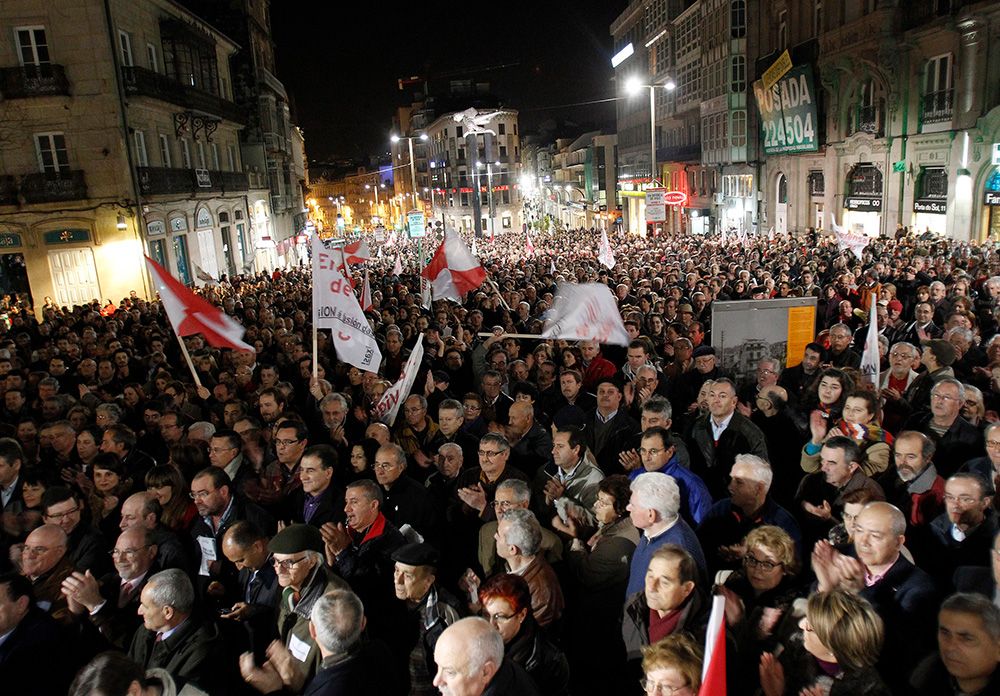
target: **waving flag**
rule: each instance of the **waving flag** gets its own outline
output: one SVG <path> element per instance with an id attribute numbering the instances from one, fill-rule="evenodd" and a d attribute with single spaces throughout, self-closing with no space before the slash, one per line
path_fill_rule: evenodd
<path id="1" fill-rule="evenodd" d="M 146 256 L 146 262 L 152 278 L 154 287 L 158 292 L 165 311 L 173 329 L 179 337 L 202 333 L 207 343 L 215 347 L 254 352 L 254 348 L 243 341 L 244 328 L 220 309 L 194 293 L 183 285 L 152 259 Z"/>
<path id="2" fill-rule="evenodd" d="M 531 256 L 535 256 L 535 248 L 529 235 L 526 231 L 526 244 L 525 249 L 526 255 Z"/>
<path id="3" fill-rule="evenodd" d="M 721 595 L 714 595 L 713 602 L 705 639 L 705 654 L 703 665 L 702 683 L 698 693 L 699 696 L 726 696 L 727 692 L 726 679 L 726 637 L 725 614 L 725 597 Z"/>
<path id="4" fill-rule="evenodd" d="M 594 340 L 600 343 L 627 346 L 630 340 L 614 298 L 606 284 L 597 283 L 573 284 L 558 285 L 555 301 L 549 312 L 542 334 L 542 338 L 560 338 L 578 340 Z"/>
<path id="5" fill-rule="evenodd" d="M 373 416 L 378 420 L 392 427 L 396 418 L 401 404 L 408 396 L 419 371 L 424 353 L 423 344 L 423 332 L 418 336 L 415 344 L 397 382 L 385 391 L 382 398 L 373 409 Z"/>
<path id="6" fill-rule="evenodd" d="M 485 281 L 486 272 L 456 232 L 452 230 L 446 230 L 444 239 L 420 275 L 430 281 L 434 299 L 450 298 L 460 302 L 464 294 L 479 287 Z"/>
<path id="7" fill-rule="evenodd" d="M 367 311 L 372 308 L 373 304 L 372 297 L 372 293 L 369 281 L 369 274 L 367 269 L 365 269 L 362 291 L 360 300 L 360 304 L 362 311 Z"/>
<path id="8" fill-rule="evenodd" d="M 598 258 L 599 261 L 609 269 L 613 269 L 616 263 L 614 255 L 611 249 L 608 237 L 606 230 L 602 230 L 602 236 Z"/>
<path id="9" fill-rule="evenodd" d="M 371 259 L 371 255 L 367 241 L 363 239 L 344 246 L 343 251 L 346 263 L 351 264 L 360 264 Z"/>
<path id="10" fill-rule="evenodd" d="M 877 318 L 877 302 L 873 300 L 870 304 L 870 312 L 869 323 L 860 369 L 865 379 L 871 382 L 875 389 L 879 389 L 880 371 L 880 363 Z"/>
<path id="11" fill-rule="evenodd" d="M 401 254 L 397 252 L 397 258 L 394 265 L 393 270 L 393 275 L 398 276 L 402 274 L 403 270 L 401 260 Z"/>

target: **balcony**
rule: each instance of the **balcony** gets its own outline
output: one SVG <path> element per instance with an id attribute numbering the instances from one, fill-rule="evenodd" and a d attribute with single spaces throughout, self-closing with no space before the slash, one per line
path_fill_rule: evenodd
<path id="1" fill-rule="evenodd" d="M 283 153 L 288 150 L 287 141 L 282 135 L 272 132 L 265 132 L 263 135 L 263 140 L 265 148 L 268 152 L 274 152 Z"/>
<path id="2" fill-rule="evenodd" d="M 657 159 L 658 163 L 671 162 L 679 162 L 698 161 L 701 157 L 701 143 L 690 145 L 677 145 L 657 148 Z"/>
<path id="3" fill-rule="evenodd" d="M 0 176 L 0 205 L 17 205 L 18 201 L 16 176 Z"/>
<path id="4" fill-rule="evenodd" d="M 922 121 L 926 123 L 943 122 L 952 120 L 953 108 L 953 89 L 939 91 L 928 93 L 921 97 L 921 103 Z"/>
<path id="5" fill-rule="evenodd" d="M 22 176 L 20 184 L 20 195 L 26 203 L 47 203 L 82 200 L 87 198 L 87 189 L 83 170 L 69 170 L 64 172 L 54 173 L 35 173 Z"/>
<path id="6" fill-rule="evenodd" d="M 190 110 L 214 115 L 223 119 L 242 124 L 246 123 L 246 116 L 236 104 L 208 92 L 177 81 L 165 75 L 137 66 L 124 66 L 122 70 L 125 91 L 127 95 L 148 97 L 174 104 Z"/>
<path id="7" fill-rule="evenodd" d="M 48 63 L 37 65 L 29 65 L 5 68 L 0 68 L 0 90 L 4 99 L 13 99 L 52 96 L 69 96 L 69 84 L 62 65 Z"/>
<path id="8" fill-rule="evenodd" d="M 271 195 L 270 200 L 272 213 L 285 210 L 288 206 L 286 197 L 282 195 Z"/>
<path id="9" fill-rule="evenodd" d="M 191 194 L 201 192 L 244 192 L 248 190 L 248 176 L 242 172 L 231 172 L 154 167 L 137 167 L 140 192 L 145 195 Z"/>

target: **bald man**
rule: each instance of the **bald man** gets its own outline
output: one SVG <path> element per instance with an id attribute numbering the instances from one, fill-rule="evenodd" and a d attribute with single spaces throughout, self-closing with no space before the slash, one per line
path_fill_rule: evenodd
<path id="1" fill-rule="evenodd" d="M 533 406 L 527 401 L 518 400 L 511 404 L 508 414 L 507 437 L 511 445 L 511 452 L 509 462 L 512 466 L 530 475 L 534 475 L 541 467 L 550 462 L 553 443 L 551 433 L 535 421 Z"/>
<path id="2" fill-rule="evenodd" d="M 37 606 L 58 621 L 68 624 L 72 621 L 67 602 L 61 591 L 62 582 L 73 570 L 73 566 L 67 555 L 67 535 L 60 526 L 52 524 L 45 524 L 32 531 L 28 536 L 23 547 L 21 557 L 21 574 L 31 581 Z"/>
<path id="3" fill-rule="evenodd" d="M 533 681 L 522 668 L 504 657 L 504 646 L 502 637 L 484 618 L 469 617 L 456 622 L 444 630 L 435 646 L 434 655 L 437 671 L 433 683 L 442 693 L 451 696 L 480 696 L 486 692 L 500 694 L 517 694 L 525 696 L 540 696 Z"/>
<path id="4" fill-rule="evenodd" d="M 130 495 L 122 505 L 120 528 L 124 530 L 137 527 L 149 531 L 152 541 L 158 549 L 154 564 L 154 572 L 171 568 L 178 568 L 187 572 L 193 568 L 190 555 L 176 534 L 160 523 L 162 509 L 154 495 L 147 490 Z"/>

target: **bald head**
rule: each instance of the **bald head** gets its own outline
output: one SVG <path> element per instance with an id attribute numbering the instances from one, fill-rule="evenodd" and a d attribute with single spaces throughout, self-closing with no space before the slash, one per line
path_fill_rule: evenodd
<path id="1" fill-rule="evenodd" d="M 120 527 L 123 530 L 135 527 L 152 530 L 156 528 L 161 507 L 153 494 L 147 490 L 130 495 L 122 505 Z"/>
<path id="2" fill-rule="evenodd" d="M 516 401 L 510 406 L 508 415 L 509 421 L 509 428 L 511 437 L 519 438 L 528 432 L 531 428 L 534 422 L 533 412 L 533 407 L 530 403 L 522 401 Z"/>
<path id="3" fill-rule="evenodd" d="M 443 693 L 476 696 L 482 694 L 500 667 L 504 654 L 503 638 L 486 620 L 478 617 L 469 617 L 455 622 L 442 633 L 435 646 L 434 658 L 438 668 L 433 684 Z"/>
<path id="4" fill-rule="evenodd" d="M 366 438 L 370 438 L 375 440 L 381 445 L 385 445 L 389 443 L 391 439 L 389 428 L 384 423 L 373 423 L 367 427 L 365 434 Z"/>
<path id="5" fill-rule="evenodd" d="M 67 535 L 59 525 L 47 524 L 34 529 L 28 536 L 25 542 L 22 554 L 22 574 L 32 579 L 36 578 L 52 570 L 62 559 L 66 553 L 67 541 Z"/>

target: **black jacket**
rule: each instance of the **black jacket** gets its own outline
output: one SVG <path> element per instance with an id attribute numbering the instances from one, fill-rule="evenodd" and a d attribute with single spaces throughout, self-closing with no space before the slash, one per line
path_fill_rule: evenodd
<path id="1" fill-rule="evenodd" d="M 563 696 L 568 693 L 570 671 L 566 655 L 546 638 L 530 615 L 525 621 L 520 631 L 505 648 L 505 656 L 524 669 L 538 687 L 539 691 L 547 696 Z"/>
<path id="2" fill-rule="evenodd" d="M 767 461 L 769 460 L 766 442 L 763 432 L 748 418 L 734 411 L 727 427 L 721 434 L 717 443 L 714 439 L 711 416 L 707 415 L 698 418 L 693 425 L 690 436 L 691 442 L 692 470 L 702 477 L 714 499 L 726 498 L 728 494 L 727 484 L 729 474 L 737 454 L 754 454 Z"/>
<path id="3" fill-rule="evenodd" d="M 129 648 L 129 656 L 144 669 L 161 668 L 169 672 L 180 688 L 189 683 L 211 694 L 225 694 L 238 677 L 229 666 L 232 661 L 227 661 L 222 636 L 215 623 L 203 622 L 194 614 L 178 627 L 174 633 L 164 640 L 156 641 L 157 633 L 140 626 L 136 632 Z"/>
<path id="4" fill-rule="evenodd" d="M 303 696 L 390 696 L 400 693 L 400 686 L 392 681 L 393 671 L 384 668 L 393 659 L 387 648 L 379 641 L 369 641 L 353 647 L 346 655 L 324 657 L 320 669 L 303 692 Z"/>
<path id="5" fill-rule="evenodd" d="M 534 682 L 524 669 L 505 657 L 502 662 L 499 669 L 483 692 L 481 696 L 542 696 L 543 692 L 539 690 Z"/>
<path id="6" fill-rule="evenodd" d="M 607 432 L 601 447 L 596 446 L 598 438 L 595 431 L 598 424 L 598 414 L 596 410 L 588 414 L 584 432 L 587 448 L 594 454 L 598 467 L 607 475 L 624 472 L 619 460 L 620 453 L 628 448 L 633 433 L 640 427 L 628 414 L 625 407 L 621 406 L 615 415 L 607 425 Z"/>
<path id="7" fill-rule="evenodd" d="M 0 647 L 0 690 L 7 694 L 62 694 L 66 692 L 75 672 L 79 666 L 69 652 L 69 644 L 62 629 L 49 615 L 36 607 L 31 607 Z"/>
<path id="8" fill-rule="evenodd" d="M 940 475 L 946 479 L 961 468 L 964 463 L 982 455 L 985 446 L 982 432 L 960 416 L 941 437 L 929 427 L 934 414 L 926 411 L 912 415 L 903 426 L 902 430 L 916 430 L 925 434 L 934 441 L 936 446 L 933 461 Z"/>

